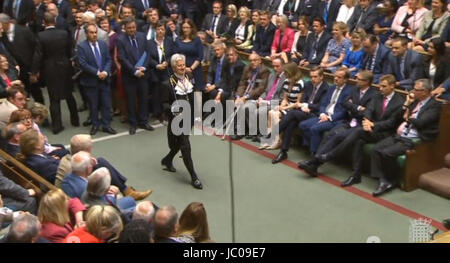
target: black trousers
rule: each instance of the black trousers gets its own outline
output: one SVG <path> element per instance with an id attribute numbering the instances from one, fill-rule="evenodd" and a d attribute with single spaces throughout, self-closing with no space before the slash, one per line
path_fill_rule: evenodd
<path id="1" fill-rule="evenodd" d="M 386 138 L 377 143 L 374 147 L 371 154 L 371 176 L 379 178 L 381 182 L 393 182 L 397 179 L 396 176 L 398 171 L 398 167 L 396 163 L 396 160 L 398 156 L 405 154 L 407 150 L 414 148 L 414 142 L 410 139 L 395 135 Z"/>
<path id="2" fill-rule="evenodd" d="M 58 129 L 62 127 L 61 111 L 61 107 L 60 104 L 61 100 L 53 97 L 49 94 L 50 100 L 50 113 L 52 121 L 52 128 L 54 129 Z M 70 113 L 71 124 L 79 123 L 79 119 L 78 115 L 76 102 L 71 92 L 70 95 L 66 98 L 66 102 Z"/>
<path id="3" fill-rule="evenodd" d="M 281 150 L 284 151 L 288 151 L 290 146 L 291 140 L 293 133 L 300 122 L 309 118 L 314 117 L 314 115 L 309 113 L 304 112 L 300 110 L 292 110 L 282 117 L 282 118 L 279 125 L 279 133 L 284 133 L 282 143 Z"/>

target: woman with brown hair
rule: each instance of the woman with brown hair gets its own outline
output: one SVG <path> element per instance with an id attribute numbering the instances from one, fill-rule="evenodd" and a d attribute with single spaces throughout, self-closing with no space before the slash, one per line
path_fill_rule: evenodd
<path id="1" fill-rule="evenodd" d="M 311 31 L 309 31 L 309 21 L 308 17 L 304 16 L 300 16 L 298 20 L 298 30 L 299 31 L 295 32 L 293 45 L 292 46 L 291 54 L 291 58 L 294 62 L 298 63 L 302 58 L 303 60 L 303 52 L 306 45 L 306 41 Z"/>
<path id="2" fill-rule="evenodd" d="M 206 211 L 202 203 L 198 202 L 191 202 L 185 209 L 181 215 L 178 224 L 177 236 L 176 240 L 181 243 L 199 243 L 203 242 L 210 241 L 209 230 L 207 216 Z"/>
<path id="3" fill-rule="evenodd" d="M 115 28 L 115 25 L 120 22 L 119 16 L 116 5 L 112 3 L 108 3 L 105 10 L 106 16 L 110 24 L 111 28 Z"/>
<path id="4" fill-rule="evenodd" d="M 83 218 L 83 211 L 87 209 L 85 207 L 78 198 L 73 198 L 71 199 L 60 189 L 48 191 L 41 200 L 38 211 L 38 218 L 42 225 L 40 236 L 47 239 L 52 242 L 57 243 L 61 243 L 67 235 L 75 229 L 85 225 Z"/>
<path id="5" fill-rule="evenodd" d="M 185 19 L 182 24 L 182 29 L 179 37 L 175 40 L 174 45 L 174 53 L 178 53 L 186 55 L 186 73 L 194 75 L 193 76 L 195 90 L 200 91 L 204 90 L 203 75 L 201 64 L 203 57 L 203 46 L 201 41 L 199 37 L 197 37 L 197 29 L 193 21 L 189 19 Z"/>
<path id="6" fill-rule="evenodd" d="M 26 109 L 19 109 L 12 112 L 9 121 L 9 123 L 20 122 L 26 126 L 27 130 L 34 128 L 33 127 L 32 115 L 30 111 Z"/>

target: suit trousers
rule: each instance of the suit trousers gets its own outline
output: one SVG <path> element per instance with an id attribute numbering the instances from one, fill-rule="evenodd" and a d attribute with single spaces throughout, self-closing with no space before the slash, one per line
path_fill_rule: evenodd
<path id="1" fill-rule="evenodd" d="M 294 131 L 300 122 L 301 122 L 313 116 L 312 114 L 304 112 L 300 110 L 294 109 L 295 110 L 288 111 L 286 115 L 283 116 L 280 122 L 279 127 L 279 134 L 283 133 L 283 138 L 282 143 L 281 150 L 286 152 L 289 150 L 292 137 Z"/>
<path id="2" fill-rule="evenodd" d="M 104 128 L 110 127 L 111 119 L 111 90 L 108 82 L 101 82 L 98 86 L 94 87 L 84 87 L 84 90 L 89 102 L 90 114 L 92 122 L 93 127 L 99 127 L 100 125 L 98 115 L 99 107 L 101 112 L 101 126 Z"/>
<path id="3" fill-rule="evenodd" d="M 122 192 L 127 189 L 127 187 L 125 183 L 127 180 L 120 172 L 105 159 L 101 157 L 97 158 L 97 162 L 98 162 L 96 166 L 94 166 L 94 170 L 104 167 L 108 169 L 110 173 L 111 177 L 111 185 L 117 186 L 121 192 Z"/>
<path id="4" fill-rule="evenodd" d="M 49 94 L 50 100 L 50 113 L 52 121 L 52 128 L 54 129 L 58 129 L 63 126 L 62 125 L 61 112 L 61 108 L 60 104 L 61 100 L 53 97 Z M 71 92 L 68 97 L 67 96 L 66 101 L 70 114 L 71 123 L 73 124 L 79 122 L 79 118 L 78 115 L 76 102 Z"/>
<path id="5" fill-rule="evenodd" d="M 412 140 L 407 138 L 402 137 L 395 135 L 386 138 L 377 143 L 373 148 L 371 154 L 371 176 L 376 178 L 380 178 L 380 182 L 394 182 L 398 169 L 396 162 L 397 157 L 406 153 L 407 150 L 414 148 L 414 144 Z"/>
<path id="6" fill-rule="evenodd" d="M 151 98 L 152 110 L 153 116 L 157 117 L 158 118 L 160 117 L 163 111 L 162 96 L 162 89 L 164 89 L 164 87 L 161 82 L 154 82 L 152 81 L 150 86 L 151 88 Z"/>
<path id="7" fill-rule="evenodd" d="M 135 128 L 138 124 L 143 125 L 147 124 L 148 120 L 148 83 L 146 79 L 139 79 L 135 76 L 131 80 L 128 76 L 127 79 L 123 81 L 125 92 L 127 97 L 128 117 L 131 126 Z"/>
<path id="8" fill-rule="evenodd" d="M 301 122 L 300 121 L 299 128 L 302 130 L 303 142 L 305 146 L 309 146 L 311 154 L 315 154 L 321 142 L 323 133 L 330 130 L 341 122 L 332 122 L 328 121 L 319 123 L 319 117 L 314 117 Z"/>

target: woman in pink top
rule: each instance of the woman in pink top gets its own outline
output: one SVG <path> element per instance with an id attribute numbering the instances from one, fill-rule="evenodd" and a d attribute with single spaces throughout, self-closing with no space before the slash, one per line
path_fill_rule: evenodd
<path id="1" fill-rule="evenodd" d="M 271 52 L 271 58 L 281 57 L 284 61 L 284 63 L 288 63 L 288 55 L 290 55 L 294 40 L 295 32 L 292 28 L 289 27 L 289 19 L 284 15 L 282 15 L 277 18 L 277 25 L 278 29 L 275 32 L 274 38 L 272 43 Z"/>
<path id="2" fill-rule="evenodd" d="M 424 0 L 408 0 L 408 2 L 403 6 L 399 8 L 395 16 L 391 27 L 395 34 L 399 36 L 402 36 L 406 37 L 412 41 L 423 20 L 425 13 L 429 10 L 424 7 Z M 391 45 L 388 42 L 387 45 Z"/>

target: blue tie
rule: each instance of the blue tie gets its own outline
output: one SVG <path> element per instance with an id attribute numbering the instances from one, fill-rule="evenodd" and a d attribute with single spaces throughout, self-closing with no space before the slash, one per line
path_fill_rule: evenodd
<path id="1" fill-rule="evenodd" d="M 21 0 L 15 0 L 13 6 L 13 13 L 16 19 L 18 19 L 20 7 L 20 4 Z"/>
<path id="2" fill-rule="evenodd" d="M 220 79 L 221 71 L 222 63 L 222 59 L 219 59 L 219 62 L 216 69 L 215 80 L 214 84 L 218 85 L 217 84 L 219 83 Z"/>
<path id="3" fill-rule="evenodd" d="M 102 59 L 99 51 L 97 43 L 95 43 L 93 44 L 94 48 L 94 53 L 97 65 L 99 69 L 99 71 L 103 71 Z"/>
<path id="4" fill-rule="evenodd" d="M 133 48 L 134 54 L 135 52 L 136 57 L 138 57 L 139 52 L 137 42 L 135 37 L 133 37 L 132 36 L 131 41 Z"/>
<path id="5" fill-rule="evenodd" d="M 328 11 L 329 7 L 328 2 L 325 2 L 325 6 L 326 4 L 325 8 L 324 17 L 323 16 L 325 23 L 327 23 L 328 17 L 328 13 L 329 9 Z"/>

